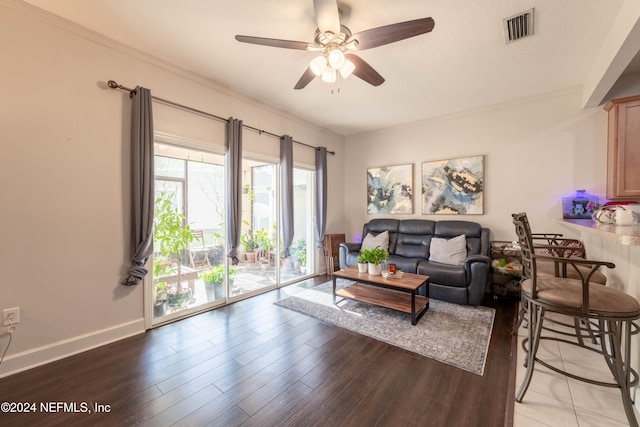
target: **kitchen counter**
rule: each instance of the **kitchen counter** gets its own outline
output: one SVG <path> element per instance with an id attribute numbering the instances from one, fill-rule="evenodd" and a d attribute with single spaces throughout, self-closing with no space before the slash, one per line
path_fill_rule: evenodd
<path id="1" fill-rule="evenodd" d="M 624 291 L 640 301 L 640 225 L 620 226 L 613 224 L 605 224 L 597 223 L 591 220 L 568 220 L 562 219 L 557 222 L 563 226 L 580 233 L 580 238 L 584 243 L 588 259 L 612 262 L 616 265 L 614 269 L 603 268 L 599 269 L 607 278 L 607 286 Z M 631 364 L 636 371 L 640 371 L 640 336 L 634 336 L 632 340 L 632 347 Z"/>
<path id="2" fill-rule="evenodd" d="M 558 222 L 567 227 L 582 233 L 590 234 L 614 241 L 622 245 L 640 246 L 640 225 L 620 226 L 613 224 L 608 224 L 598 223 L 591 220 L 572 220 L 562 219 Z"/>

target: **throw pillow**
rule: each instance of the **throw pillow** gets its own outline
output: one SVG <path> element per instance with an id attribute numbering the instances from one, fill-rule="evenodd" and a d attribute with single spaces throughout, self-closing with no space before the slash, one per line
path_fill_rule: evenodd
<path id="1" fill-rule="evenodd" d="M 467 256 L 466 241 L 465 235 L 461 235 L 448 240 L 441 238 L 432 238 L 430 248 L 430 255 L 429 260 L 446 264 L 457 265 L 463 265 Z"/>
<path id="2" fill-rule="evenodd" d="M 361 250 L 368 249 L 373 249 L 379 245 L 383 250 L 388 251 L 389 245 L 389 234 L 387 230 L 375 236 L 370 233 L 363 239 L 361 246 Z"/>

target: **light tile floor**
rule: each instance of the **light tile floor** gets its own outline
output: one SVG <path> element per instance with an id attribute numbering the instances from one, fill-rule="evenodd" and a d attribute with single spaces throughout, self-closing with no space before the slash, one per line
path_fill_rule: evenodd
<path id="1" fill-rule="evenodd" d="M 572 379 L 537 364 L 530 384 L 522 403 L 515 402 L 514 413 L 514 427 L 558 426 L 567 427 L 583 427 L 628 426 L 619 389 L 599 386 Z M 539 353 L 540 357 L 556 366 L 560 366 L 577 375 L 588 373 L 589 377 L 609 382 L 611 377 L 603 357 L 595 353 L 567 344 L 547 340 L 541 342 Z M 518 335 L 516 386 L 515 392 L 517 392 L 524 376 L 525 369 L 523 365 L 524 355 L 521 345 L 522 340 L 527 334 L 527 328 L 520 327 Z M 640 421 L 640 412 L 636 409 L 636 417 Z"/>

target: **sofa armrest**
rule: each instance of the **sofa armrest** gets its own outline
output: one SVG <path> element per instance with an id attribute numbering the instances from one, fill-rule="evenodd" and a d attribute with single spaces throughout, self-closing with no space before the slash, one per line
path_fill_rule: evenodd
<path id="1" fill-rule="evenodd" d="M 341 242 L 339 248 L 339 264 L 341 269 L 348 268 L 347 261 L 347 256 L 350 252 L 359 251 L 361 247 L 361 243 L 347 242 Z"/>
<path id="2" fill-rule="evenodd" d="M 465 260 L 465 269 L 469 270 L 472 263 L 480 262 L 481 263 L 489 264 L 490 260 L 490 257 L 485 255 L 475 254 L 473 254 L 468 256 Z"/>
<path id="3" fill-rule="evenodd" d="M 488 286 L 490 277 L 490 257 L 484 255 L 477 254 L 473 255 L 469 255 L 466 259 L 464 265 L 467 276 L 468 284 L 468 303 L 472 305 L 477 305 L 481 304 Z"/>

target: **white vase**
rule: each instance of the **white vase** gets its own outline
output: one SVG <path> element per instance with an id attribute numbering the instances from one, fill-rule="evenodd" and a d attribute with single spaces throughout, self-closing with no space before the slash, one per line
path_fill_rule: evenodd
<path id="1" fill-rule="evenodd" d="M 368 266 L 368 274 L 371 275 L 381 275 L 381 272 L 382 268 L 381 264 L 375 264 L 369 263 Z"/>
<path id="2" fill-rule="evenodd" d="M 361 273 L 367 273 L 368 269 L 368 264 L 366 263 L 358 263 L 358 272 Z"/>

